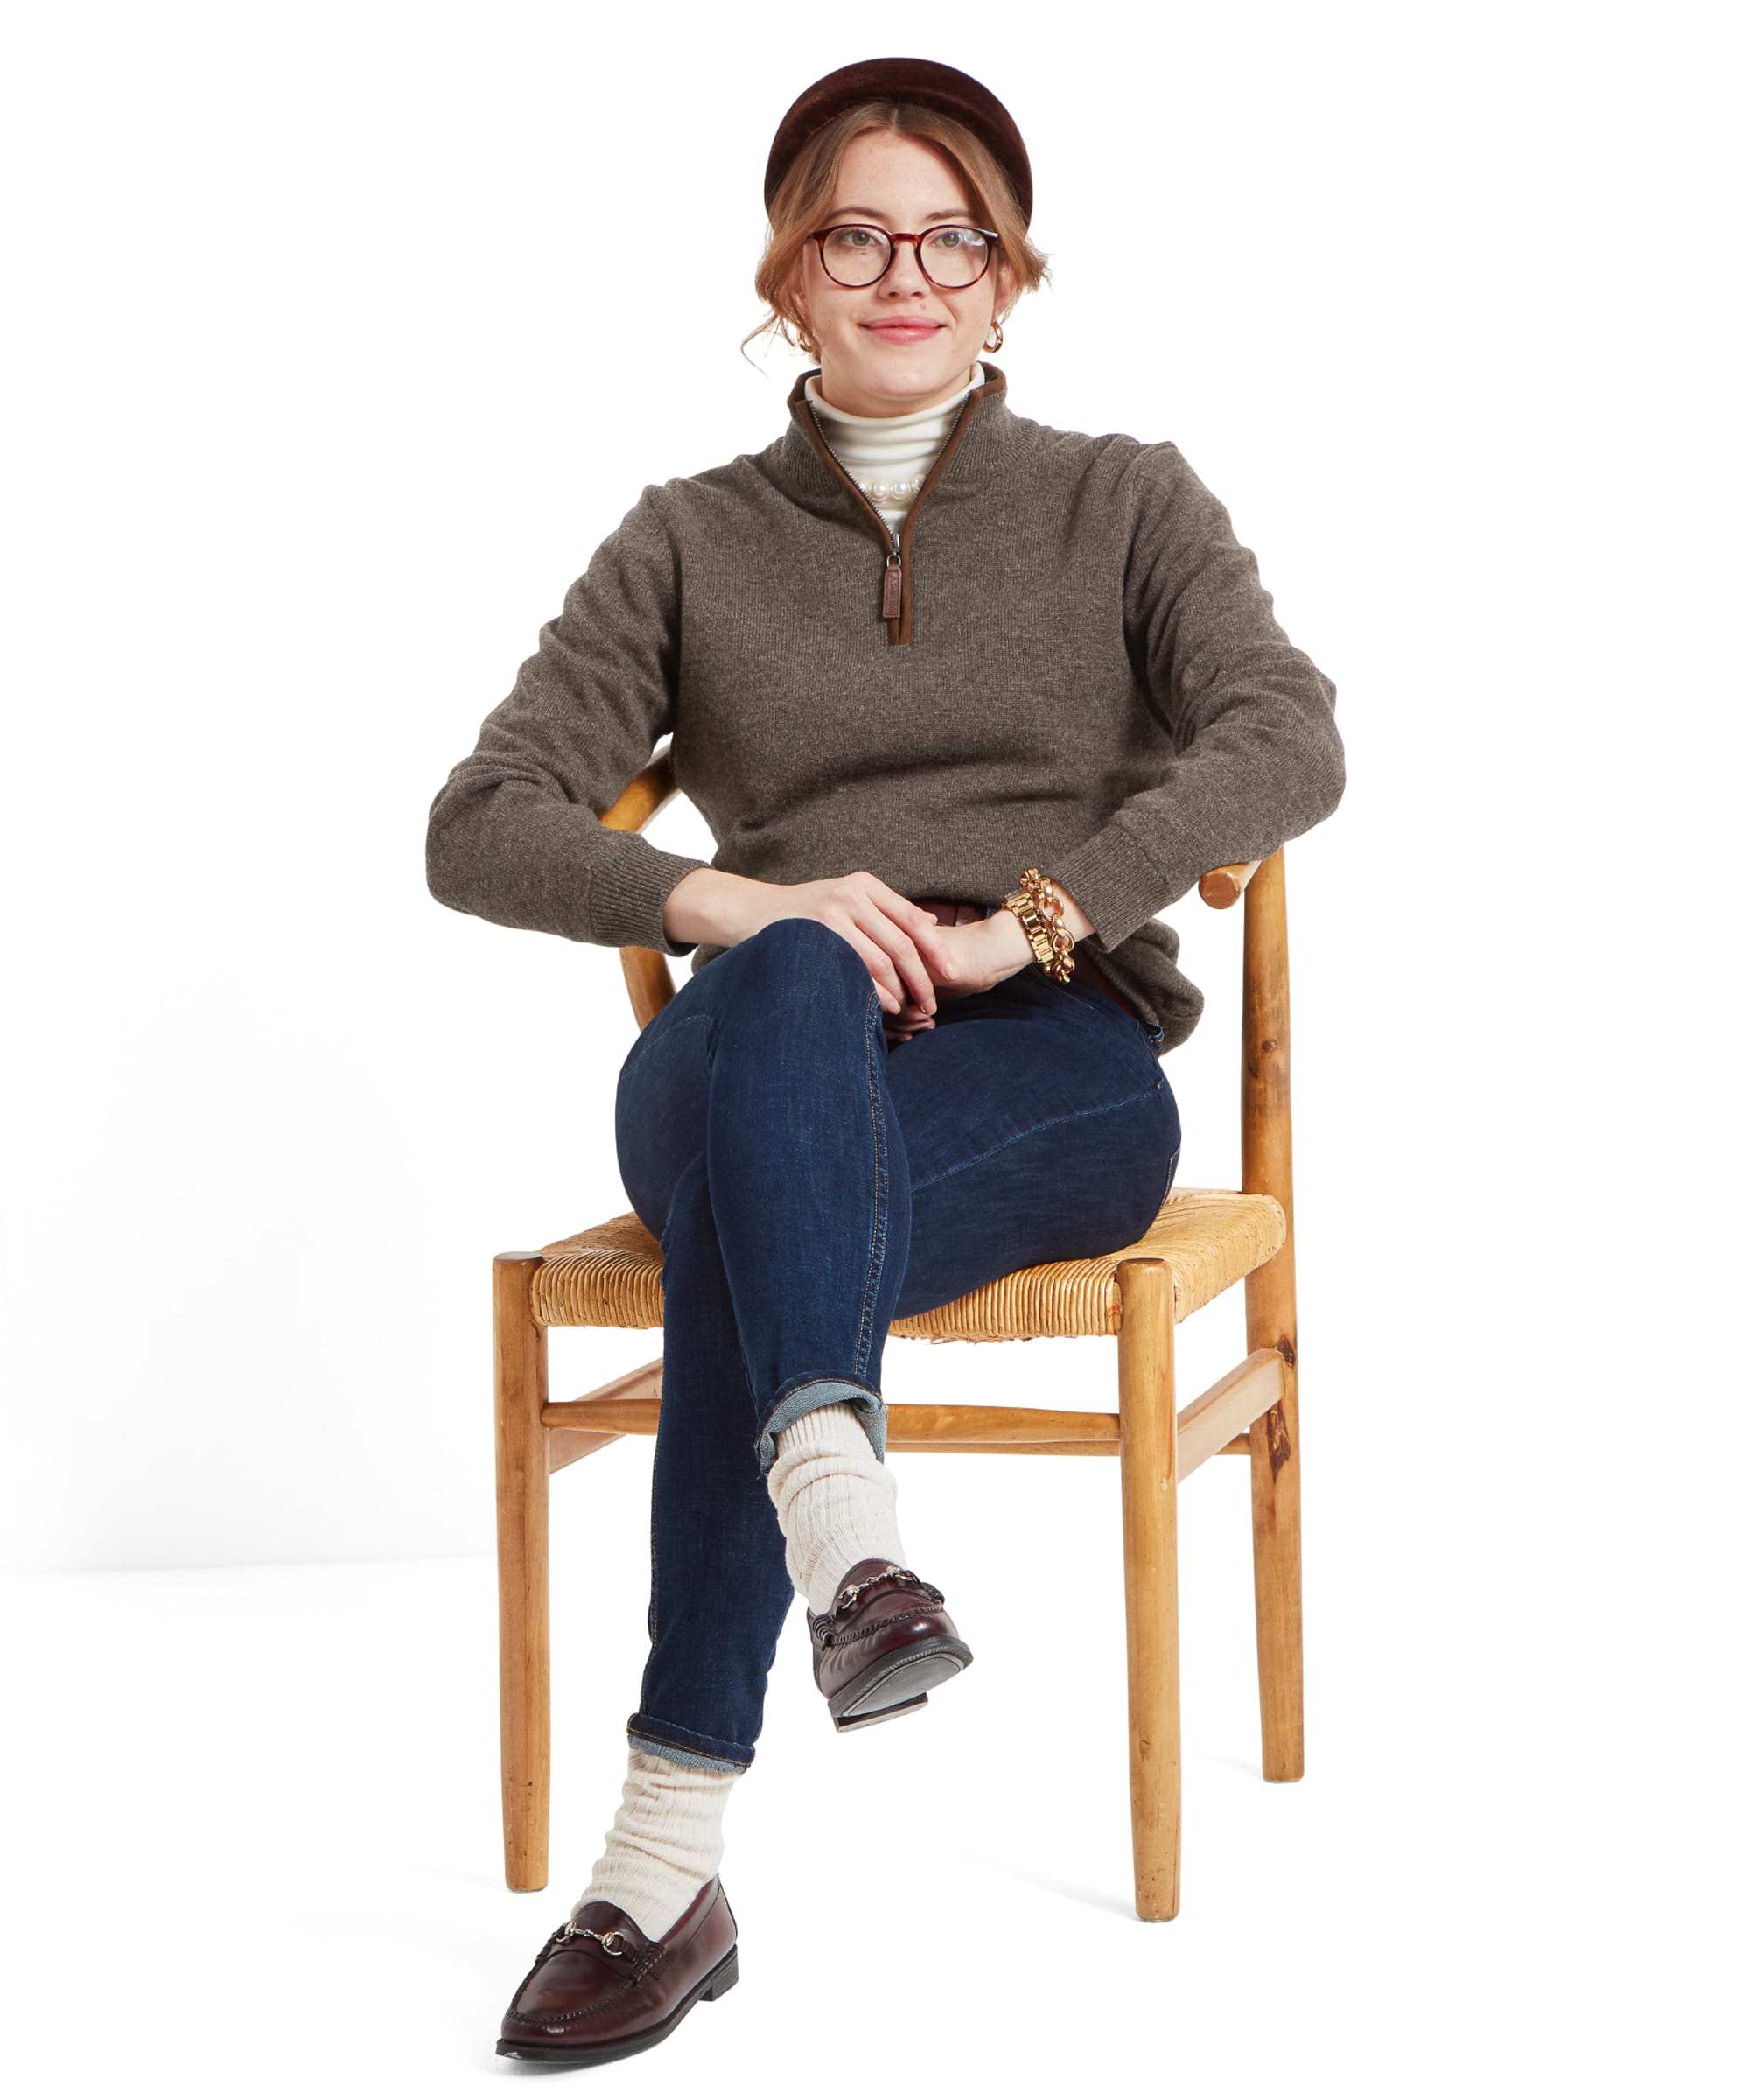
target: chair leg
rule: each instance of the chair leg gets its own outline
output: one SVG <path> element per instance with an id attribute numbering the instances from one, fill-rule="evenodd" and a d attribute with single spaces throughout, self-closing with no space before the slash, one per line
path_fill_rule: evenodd
<path id="1" fill-rule="evenodd" d="M 1177 1460 L 1172 1273 L 1164 1261 L 1137 1257 L 1118 1265 L 1122 1312 L 1118 1339 L 1121 1468 L 1128 1668 L 1129 1751 L 1136 1905 L 1140 1918 L 1155 1921 L 1172 1919 L 1179 1912 L 1181 1794 L 1177 1522 Z"/>
<path id="2" fill-rule="evenodd" d="M 1255 1597 L 1264 1777 L 1269 1781 L 1298 1781 L 1305 1772 L 1305 1737 L 1300 1480 L 1292 1247 L 1287 1246 L 1246 1280 L 1249 1347 L 1278 1348 L 1285 1364 L 1283 1396 L 1276 1405 L 1250 1424 L 1250 1445 Z"/>
<path id="3" fill-rule="evenodd" d="M 542 1890 L 548 1881 L 550 1781 L 549 1461 L 542 1410 L 548 1399 L 548 1334 L 531 1316 L 529 1286 L 541 1258 L 536 1253 L 499 1255 L 493 1264 L 502 1809 L 506 1879 L 511 1889 Z"/>
<path id="4" fill-rule="evenodd" d="M 1264 1777 L 1269 1781 L 1293 1781 L 1305 1773 L 1305 1736 L 1300 1488 L 1295 1382 L 1292 1368 L 1282 1401 L 1250 1425 L 1250 1465 L 1256 1611 Z"/>

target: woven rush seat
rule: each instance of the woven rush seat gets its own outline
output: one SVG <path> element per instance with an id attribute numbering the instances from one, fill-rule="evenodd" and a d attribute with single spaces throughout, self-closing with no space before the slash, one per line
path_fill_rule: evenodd
<path id="1" fill-rule="evenodd" d="M 934 1310 L 892 1320 L 890 1335 L 939 1341 L 985 1341 L 1116 1334 L 1122 1325 L 1116 1265 L 1136 1256 L 1166 1259 L 1173 1280 L 1173 1318 L 1177 1324 L 1275 1256 L 1287 1236 L 1283 1205 L 1268 1194 L 1176 1186 L 1140 1241 L 1099 1256 L 1040 1264 L 1014 1270 Z M 530 1285 L 533 1318 L 539 1326 L 659 1328 L 663 1321 L 661 1247 L 633 1211 L 543 1247 Z"/>

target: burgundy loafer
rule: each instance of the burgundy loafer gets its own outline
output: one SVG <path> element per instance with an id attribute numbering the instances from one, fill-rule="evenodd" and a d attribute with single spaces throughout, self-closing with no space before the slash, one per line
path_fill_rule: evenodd
<path id="1" fill-rule="evenodd" d="M 599 1900 L 585 1904 L 552 1934 L 510 2003 L 495 2050 L 499 2055 L 550 2062 L 591 2065 L 636 2054 L 666 2039 L 696 2001 L 716 1999 L 738 1980 L 736 1922 L 718 1876 L 710 1880 L 661 1940 L 649 1940 L 620 1907 Z"/>
<path id="2" fill-rule="evenodd" d="M 859 1562 L 848 1571 L 827 1614 L 806 1614 L 812 1640 L 815 1680 L 825 1695 L 837 1732 L 883 1721 L 927 1704 L 928 1690 L 962 1671 L 974 1658 L 943 1606 L 943 1592 L 907 1570 L 875 1558 Z"/>

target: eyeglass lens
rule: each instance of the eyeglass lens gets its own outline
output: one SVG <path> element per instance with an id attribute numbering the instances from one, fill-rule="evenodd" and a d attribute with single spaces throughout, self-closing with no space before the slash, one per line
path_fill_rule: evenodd
<path id="1" fill-rule="evenodd" d="M 934 228 L 919 245 L 925 270 L 934 283 L 947 288 L 963 288 L 977 281 L 986 270 L 991 243 L 973 228 L 953 226 Z M 826 270 L 836 281 L 850 287 L 871 284 L 883 273 L 889 261 L 892 243 L 879 229 L 868 226 L 848 226 L 831 229 L 820 247 Z"/>

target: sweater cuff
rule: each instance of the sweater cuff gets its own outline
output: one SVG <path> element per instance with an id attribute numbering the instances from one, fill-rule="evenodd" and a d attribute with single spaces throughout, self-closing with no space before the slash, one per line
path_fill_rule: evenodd
<path id="1" fill-rule="evenodd" d="M 639 833 L 606 829 L 595 841 L 585 908 L 593 940 L 606 946 L 643 948 L 676 957 L 690 955 L 699 943 L 669 940 L 662 917 L 668 895 L 690 872 L 712 863 L 657 848 Z"/>
<path id="2" fill-rule="evenodd" d="M 1164 886 L 1154 867 L 1116 818 L 1043 870 L 1068 890 L 1090 920 L 1096 940 L 1104 950 L 1115 948 L 1172 900 L 1172 895 L 1159 894 Z"/>

